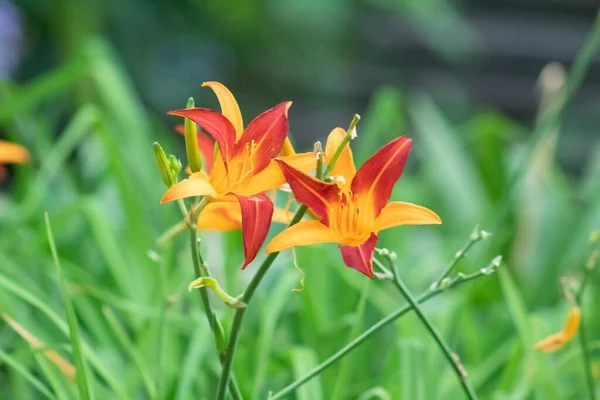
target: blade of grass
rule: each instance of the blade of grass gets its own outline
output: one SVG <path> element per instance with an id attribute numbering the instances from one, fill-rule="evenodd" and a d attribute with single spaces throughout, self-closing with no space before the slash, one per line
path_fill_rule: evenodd
<path id="1" fill-rule="evenodd" d="M 41 299 L 28 290 L 5 275 L 0 272 L 0 287 L 13 294 L 34 307 L 45 315 L 65 336 L 69 337 L 69 328 L 67 322 L 62 318 L 49 306 L 47 302 Z M 82 339 L 83 348 L 90 363 L 98 373 L 119 398 L 125 400 L 129 398 L 125 393 L 117 378 L 106 367 L 100 360 L 93 350 L 91 346 Z M 20 269 L 20 267 L 13 263 L 7 257 L 0 257 L 1 262 L 0 265 L 4 268 Z"/>
<path id="2" fill-rule="evenodd" d="M 122 347 L 123 347 L 132 360 L 139 371 L 145 385 L 147 391 L 150 398 L 156 398 L 156 389 L 151 372 L 147 367 L 148 363 L 144 359 L 142 355 L 132 342 L 127 333 L 124 327 L 123 327 L 114 313 L 109 307 L 103 306 L 102 311 L 108 323 L 112 329 Z"/>
<path id="3" fill-rule="evenodd" d="M 42 394 L 47 398 L 52 399 L 56 399 L 56 397 L 51 393 L 49 388 L 37 378 L 29 372 L 25 366 L 5 352 L 4 350 L 0 349 L 0 358 L 7 366 L 11 367 L 14 371 L 22 376 L 26 380 Z"/>
<path id="4" fill-rule="evenodd" d="M 296 378 L 300 378 L 313 369 L 318 363 L 316 355 L 312 349 L 304 347 L 294 347 L 291 352 L 292 366 L 294 375 Z M 297 400 L 323 400 L 323 395 L 321 389 L 320 377 L 316 377 L 316 378 L 296 390 Z"/>
<path id="5" fill-rule="evenodd" d="M 59 286 L 62 298 L 65 306 L 69 328 L 69 335 L 71 343 L 76 371 L 76 381 L 78 388 L 80 399 L 85 400 L 90 400 L 89 384 L 86 371 L 85 361 L 82 353 L 79 335 L 79 329 L 76 317 L 69 293 L 63 278 L 63 274 L 56 247 L 48 213 L 45 214 L 46 231 L 54 263 L 56 267 Z"/>

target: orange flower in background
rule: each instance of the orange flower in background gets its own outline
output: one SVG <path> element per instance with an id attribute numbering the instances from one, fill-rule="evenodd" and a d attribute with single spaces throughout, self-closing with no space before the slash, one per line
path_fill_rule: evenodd
<path id="1" fill-rule="evenodd" d="M 2 164 L 15 163 L 23 163 L 27 162 L 29 158 L 29 154 L 27 150 L 23 147 L 19 145 L 9 142 L 0 140 L 0 180 L 3 180 L 6 176 L 6 172 Z"/>
<path id="2" fill-rule="evenodd" d="M 385 145 L 356 171 L 351 150 L 348 144 L 344 147 L 331 173 L 335 183 L 323 182 L 303 173 L 282 160 L 278 162 L 297 200 L 309 207 L 320 220 L 303 221 L 286 229 L 275 237 L 267 246 L 267 253 L 277 252 L 296 246 L 302 246 L 327 242 L 338 243 L 345 264 L 349 267 L 357 270 L 373 279 L 372 259 L 378 238 L 377 233 L 381 230 L 401 225 L 441 224 L 441 220 L 432 210 L 416 205 L 403 202 L 388 202 L 394 185 L 401 175 L 411 147 L 411 140 L 404 137 L 400 137 Z M 325 154 L 326 159 L 332 157 L 344 138 L 346 131 L 337 127 L 328 137 Z"/>
<path id="3" fill-rule="evenodd" d="M 547 352 L 552 352 L 559 349 L 576 335 L 579 329 L 581 317 L 580 307 L 574 306 L 569 311 L 567 321 L 562 331 L 551 335 L 535 344 L 535 348 Z"/>
<path id="4" fill-rule="evenodd" d="M 206 82 L 202 86 L 208 86 L 216 93 L 223 113 L 204 108 L 192 108 L 173 111 L 168 114 L 188 118 L 197 124 L 218 143 L 219 151 L 210 168 L 205 171 L 197 172 L 168 189 L 161 200 L 162 203 L 193 196 L 205 196 L 210 202 L 201 213 L 198 222 L 200 228 L 222 231 L 238 228 L 241 221 L 245 253 L 244 268 L 253 260 L 266 237 L 273 215 L 273 203 L 263 192 L 278 188 L 286 181 L 274 158 L 282 151 L 288 132 L 288 112 L 291 102 L 284 102 L 258 116 L 244 129 L 241 112 L 235 99 L 229 90 L 223 85 L 217 82 Z M 285 162 L 305 172 L 312 170 L 316 164 L 315 154 L 311 152 L 280 157 Z M 214 150 L 207 144 L 199 141 L 200 147 L 208 163 L 208 153 Z"/>

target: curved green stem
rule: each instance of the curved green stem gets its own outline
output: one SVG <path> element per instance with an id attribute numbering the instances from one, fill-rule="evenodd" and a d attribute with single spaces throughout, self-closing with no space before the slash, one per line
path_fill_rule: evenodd
<path id="1" fill-rule="evenodd" d="M 418 303 L 404 283 L 400 278 L 395 267 L 389 259 L 389 268 L 392 270 L 395 285 L 409 303 L 423 324 L 442 351 L 447 360 L 452 367 L 467 398 L 473 400 L 477 399 L 477 396 L 467 379 L 467 373 L 464 367 L 461 363 L 457 355 L 453 352 L 437 330 L 425 315 Z M 373 259 L 374 263 L 380 264 L 379 260 Z"/>
<path id="2" fill-rule="evenodd" d="M 203 199 L 190 213 L 188 224 L 190 239 L 190 244 L 194 271 L 197 278 L 204 276 L 203 273 L 202 259 L 198 247 L 197 229 L 193 221 L 195 220 L 194 216 L 198 216 L 208 203 L 207 199 Z M 215 344 L 219 343 L 217 327 L 215 326 L 214 315 L 209 299 L 207 289 L 203 287 L 199 289 L 199 291 L 205 313 L 207 319 L 214 338 Z M 235 378 L 232 378 L 228 384 L 230 393 L 233 398 L 237 400 L 243 400 L 241 393 L 237 385 Z M 219 358 L 222 364 L 226 361 L 224 355 L 217 347 L 219 354 Z"/>
<path id="3" fill-rule="evenodd" d="M 400 308 L 384 318 L 369 328 L 341 349 L 300 378 L 285 387 L 269 398 L 269 400 L 279 400 L 290 394 L 299 387 L 307 382 L 338 361 L 380 330 L 404 315 L 413 308 L 410 304 Z M 428 290 L 422 294 L 416 299 L 416 303 L 423 303 L 444 291 L 485 275 L 485 273 L 480 271 L 454 279 L 446 289 L 437 288 Z"/>
<path id="4" fill-rule="evenodd" d="M 216 399 L 223 400 L 225 396 L 226 389 L 230 379 L 231 371 L 242 323 L 247 307 L 236 309 L 235 316 L 232 324 L 231 333 L 226 352 L 224 356 L 223 367 L 219 381 L 217 392 Z M 261 265 L 249 284 L 243 295 L 241 300 L 248 305 L 253 297 L 255 291 L 268 270 L 279 254 L 279 252 L 269 254 Z M 302 205 L 297 211 L 292 220 L 288 226 L 294 225 L 302 219 L 307 210 L 306 206 Z"/>

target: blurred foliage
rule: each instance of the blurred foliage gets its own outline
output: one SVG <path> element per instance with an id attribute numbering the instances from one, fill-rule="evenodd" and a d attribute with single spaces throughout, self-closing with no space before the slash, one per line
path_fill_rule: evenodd
<path id="1" fill-rule="evenodd" d="M 222 80 L 237 94 L 244 113 L 254 115 L 294 86 L 301 102 L 317 109 L 355 88 L 339 71 L 352 49 L 352 15 L 363 2 L 255 2 L 184 2 L 178 7 L 163 1 L 108 3 L 85 1 L 76 7 L 68 1 L 17 3 L 39 27 L 27 43 L 39 59 L 26 58 L 15 79 L 0 83 L 0 129 L 10 139 L 30 148 L 33 162 L 11 169 L 15 174 L 0 199 L 0 309 L 66 359 L 72 360 L 67 319 L 46 235 L 43 212 L 49 212 L 67 287 L 79 321 L 81 346 L 96 398 L 209 398 L 214 393 L 219 367 L 199 301 L 186 291 L 193 274 L 185 239 L 179 238 L 163 249 L 156 248 L 155 239 L 179 219 L 176 207 L 158 205 L 164 187 L 154 162 L 151 144 L 158 139 L 166 150 L 184 156 L 182 141 L 162 119 L 166 110 L 180 106 L 192 94 L 200 105 L 217 106 L 211 95 L 197 86 L 202 79 Z M 586 389 L 579 348 L 574 342 L 555 354 L 535 353 L 533 342 L 560 328 L 568 310 L 558 283 L 561 276 L 579 277 L 587 256 L 589 234 L 600 226 L 600 141 L 582 143 L 591 152 L 578 177 L 568 174 L 561 165 L 563 134 L 571 129 L 570 120 L 533 142 L 530 127 L 492 109 L 469 108 L 461 115 L 444 110 L 429 94 L 390 86 L 376 89 L 363 110 L 358 103 L 342 105 L 364 115 L 354 145 L 359 164 L 385 141 L 405 132 L 417 139 L 407 168 L 392 197 L 421 204 L 438 212 L 444 221 L 443 226 L 399 228 L 381 233 L 381 245 L 397 252 L 402 274 L 415 293 L 426 288 L 478 224 L 495 234 L 459 266 L 463 272 L 478 270 L 497 254 L 506 255 L 501 273 L 445 293 L 423 307 L 459 354 L 481 399 L 527 398 L 582 399 Z M 331 245 L 297 249 L 299 265 L 307 275 L 304 291 L 290 292 L 301 280 L 289 252 L 277 259 L 249 311 L 234 366 L 242 391 L 247 398 L 265 398 L 335 352 L 351 338 L 402 304 L 394 288 L 386 281 L 370 281 L 344 266 Z M 454 375 L 415 317 L 406 315 L 297 392 L 297 399 L 359 398 L 444 399 L 461 396 Z M 0 328 L 0 398 L 73 398 L 77 389 L 39 350 L 33 350 L 5 323 Z M 454 60 L 476 43 L 466 26 L 453 41 L 438 41 L 448 27 L 462 26 L 449 2 L 369 1 L 379 7 L 401 8 L 444 57 Z M 220 283 L 230 293 L 241 292 L 260 260 L 241 272 L 241 234 L 201 232 L 204 255 Z M 599 295 L 593 286 L 583 298 L 583 308 L 597 372 L 600 324 Z M 293 138 L 325 139 L 326 131 L 312 131 L 310 121 L 296 124 L 291 109 Z M 442 6 L 445 12 L 435 13 L 436 31 L 427 30 L 430 10 Z M 233 315 L 229 309 L 217 307 L 227 329 Z M 336 80 L 315 79 L 315 71 L 331 70 Z M 229 43 L 225 47 L 201 34 L 204 30 Z M 250 35 L 269 45 L 247 46 Z M 177 35 L 165 35 L 163 29 L 173 29 Z"/>

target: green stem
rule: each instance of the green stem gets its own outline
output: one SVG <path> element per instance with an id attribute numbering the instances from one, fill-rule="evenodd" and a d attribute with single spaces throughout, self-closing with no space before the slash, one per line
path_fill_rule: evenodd
<path id="1" fill-rule="evenodd" d="M 324 178 L 327 178 L 332 171 L 345 146 L 349 143 L 352 138 L 352 132 L 356 127 L 361 117 L 357 114 L 355 114 L 351 122 L 344 138 L 329 162 L 325 171 L 323 175 Z"/>
<path id="2" fill-rule="evenodd" d="M 578 335 L 582 354 L 583 366 L 585 371 L 588 390 L 590 400 L 596 400 L 596 395 L 595 384 L 592 371 L 590 351 L 589 350 L 585 324 L 585 318 L 583 317 L 582 296 L 586 285 L 589 279 L 590 269 L 586 269 L 584 277 L 580 287 L 576 295 L 576 300 L 580 309 L 581 315 L 579 330 Z"/>
<path id="3" fill-rule="evenodd" d="M 224 356 L 222 372 L 219 380 L 216 400 L 223 400 L 225 397 L 226 389 L 230 380 L 232 366 L 244 316 L 248 307 L 236 309 L 226 352 Z M 250 282 L 241 299 L 244 303 L 249 304 L 257 288 L 268 270 L 279 254 L 279 252 L 275 252 L 270 254 L 263 262 Z M 292 220 L 288 226 L 292 226 L 299 222 L 303 217 L 307 210 L 306 206 L 302 205 L 297 211 Z"/>
<path id="4" fill-rule="evenodd" d="M 208 203 L 205 197 L 190 213 L 189 224 L 190 244 L 194 271 L 197 278 L 204 276 L 202 272 L 203 271 L 202 260 L 198 247 L 197 229 L 194 223 L 194 216 L 198 216 Z M 203 287 L 198 289 L 199 291 L 205 314 L 212 332 L 215 344 L 218 344 L 218 333 L 213 316 L 214 314 L 209 299 L 207 289 Z M 230 394 L 235 400 L 241 400 L 242 398 L 241 393 L 237 385 L 235 377 L 228 382 Z M 217 349 L 221 363 L 224 364 L 226 357 Z"/>
<path id="5" fill-rule="evenodd" d="M 454 258 L 446 267 L 432 285 L 432 289 L 438 287 L 443 279 L 447 277 L 452 271 L 460 260 L 465 257 L 467 253 L 474 244 L 481 240 L 481 234 L 476 227 L 468 242 L 456 253 Z"/>
<path id="6" fill-rule="evenodd" d="M 452 367 L 467 398 L 472 400 L 477 399 L 477 395 L 467 380 L 467 373 L 464 367 L 460 362 L 457 354 L 453 352 L 437 330 L 425 315 L 418 303 L 404 283 L 400 278 L 396 269 L 391 260 L 388 259 L 394 278 L 395 285 L 401 293 L 406 299 L 414 310 L 418 317 L 442 351 L 447 360 Z M 380 261 L 373 259 L 374 263 L 380 265 Z"/>
<path id="7" fill-rule="evenodd" d="M 275 400 L 282 399 L 307 382 L 338 361 L 380 330 L 404 315 L 413 308 L 411 305 L 406 305 L 387 316 L 369 328 L 341 349 L 307 373 L 269 398 L 269 400 Z M 446 289 L 437 288 L 428 290 L 419 296 L 416 300 L 417 303 L 423 303 L 444 291 L 485 275 L 487 275 L 479 271 L 453 280 Z"/>

